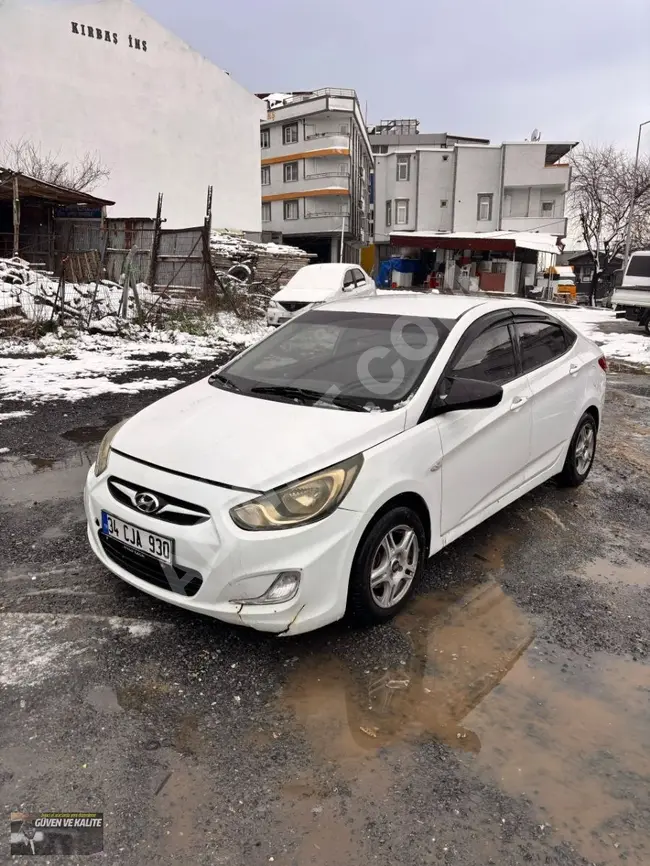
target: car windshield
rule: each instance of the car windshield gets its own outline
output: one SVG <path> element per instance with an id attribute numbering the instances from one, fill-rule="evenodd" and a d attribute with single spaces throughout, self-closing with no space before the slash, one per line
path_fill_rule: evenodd
<path id="1" fill-rule="evenodd" d="M 637 255 L 632 256 L 629 263 L 626 276 L 629 277 L 633 277 L 650 278 L 650 255 Z"/>
<path id="2" fill-rule="evenodd" d="M 210 380 L 215 387 L 227 388 L 262 398 L 286 400 L 355 411 L 391 410 L 404 402 L 418 387 L 454 323 L 450 320 L 389 315 L 365 312 L 331 311 L 320 309 L 306 312 L 266 338 L 243 355 L 235 359 Z"/>

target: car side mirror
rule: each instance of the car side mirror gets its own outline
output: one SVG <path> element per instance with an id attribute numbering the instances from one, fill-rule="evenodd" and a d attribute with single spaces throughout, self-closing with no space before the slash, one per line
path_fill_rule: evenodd
<path id="1" fill-rule="evenodd" d="M 497 406 L 503 398 L 503 388 L 496 384 L 480 380 L 457 377 L 446 377 L 440 384 L 426 414 L 427 418 L 453 411 L 464 409 L 470 409 L 491 408 Z"/>

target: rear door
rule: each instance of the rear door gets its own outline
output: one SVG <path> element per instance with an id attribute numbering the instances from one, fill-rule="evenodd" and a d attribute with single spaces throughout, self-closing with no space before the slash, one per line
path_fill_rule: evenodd
<path id="1" fill-rule="evenodd" d="M 515 311 L 515 325 L 522 368 L 527 378 L 531 392 L 532 429 L 530 462 L 526 476 L 527 480 L 543 473 L 553 466 L 564 452 L 574 432 L 582 405 L 591 356 L 586 353 L 582 355 L 574 349 L 577 337 L 573 332 L 551 317 L 535 311 Z"/>
<path id="2" fill-rule="evenodd" d="M 364 272 L 359 268 L 355 268 L 353 272 L 355 279 L 355 288 L 353 294 L 363 296 L 373 293 L 372 291 L 374 288 L 370 280 Z"/>
<path id="3" fill-rule="evenodd" d="M 455 411 L 441 415 L 438 420 L 443 452 L 441 510 L 441 532 L 445 544 L 479 522 L 488 508 L 522 484 L 529 458 L 531 430 L 530 392 L 527 377 L 522 375 L 516 351 L 512 314 L 500 312 L 483 317 L 472 325 L 454 353 L 444 376 L 471 378 L 499 384 L 503 387 L 503 399 L 496 407 Z"/>

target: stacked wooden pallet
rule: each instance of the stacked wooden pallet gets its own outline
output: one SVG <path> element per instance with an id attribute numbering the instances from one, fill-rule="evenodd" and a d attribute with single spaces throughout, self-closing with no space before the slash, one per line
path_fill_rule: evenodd
<path id="1" fill-rule="evenodd" d="M 210 250 L 213 267 L 219 272 L 231 272 L 243 281 L 260 283 L 271 288 L 278 288 L 283 285 L 301 268 L 310 263 L 313 257 L 297 247 L 268 243 L 257 243 L 238 235 L 212 232 Z"/>

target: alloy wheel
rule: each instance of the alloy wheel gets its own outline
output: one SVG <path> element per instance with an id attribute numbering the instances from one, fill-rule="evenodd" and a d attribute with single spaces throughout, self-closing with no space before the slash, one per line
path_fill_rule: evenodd
<path id="1" fill-rule="evenodd" d="M 400 525 L 390 529 L 384 536 L 377 547 L 371 563 L 370 576 L 370 591 L 376 604 L 384 609 L 393 607 L 406 595 L 415 576 L 419 559 L 419 544 L 417 535 L 414 529 L 407 525 Z"/>
<path id="2" fill-rule="evenodd" d="M 588 470 L 593 459 L 595 448 L 595 434 L 593 426 L 585 422 L 577 438 L 575 446 L 575 462 L 577 471 L 580 475 L 584 475 Z"/>

